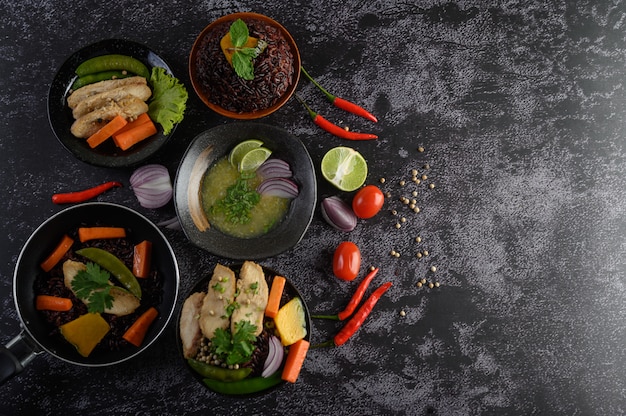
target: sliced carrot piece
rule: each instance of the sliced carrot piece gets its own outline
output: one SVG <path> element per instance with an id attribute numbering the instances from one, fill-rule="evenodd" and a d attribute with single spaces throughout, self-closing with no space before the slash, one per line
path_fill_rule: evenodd
<path id="1" fill-rule="evenodd" d="M 123 127 L 114 133 L 113 138 L 114 142 L 115 140 L 115 136 L 132 129 L 140 125 L 151 121 L 150 117 L 149 117 L 148 113 L 141 113 L 137 118 L 132 121 L 130 121 Z M 116 145 L 118 145 L 117 142 Z"/>
<path id="2" fill-rule="evenodd" d="M 139 125 L 127 131 L 114 135 L 114 140 L 118 147 L 123 150 L 127 150 L 134 145 L 151 136 L 157 133 L 157 129 L 155 124 L 151 120 Z"/>
<path id="3" fill-rule="evenodd" d="M 310 343 L 303 339 L 301 339 L 289 347 L 289 349 L 281 377 L 284 380 L 291 383 L 295 383 L 299 375 L 308 351 Z"/>
<path id="4" fill-rule="evenodd" d="M 39 266 L 46 272 L 48 272 L 60 261 L 70 248 L 74 242 L 74 240 L 68 236 L 64 235 L 59 243 L 46 259 Z"/>
<path id="5" fill-rule="evenodd" d="M 73 305 L 71 299 L 67 298 L 60 297 L 47 295 L 38 295 L 36 298 L 36 309 L 39 310 L 62 311 L 67 311 L 72 309 Z"/>
<path id="6" fill-rule="evenodd" d="M 151 266 L 152 248 L 152 244 L 149 240 L 145 240 L 140 243 L 134 246 L 133 265 L 133 274 L 138 278 L 145 278 L 149 275 Z"/>
<path id="7" fill-rule="evenodd" d="M 268 300 L 265 311 L 265 316 L 272 318 L 275 318 L 278 312 L 286 280 L 283 276 L 275 276 L 273 280 L 269 295 Z"/>
<path id="8" fill-rule="evenodd" d="M 127 121 L 122 116 L 118 115 L 115 117 L 87 139 L 88 145 L 92 148 L 96 147 L 105 141 L 120 129 L 126 125 Z"/>
<path id="9" fill-rule="evenodd" d="M 78 231 L 79 241 L 84 242 L 89 240 L 100 239 L 126 238 L 126 232 L 125 228 L 121 227 L 79 227 Z"/>
<path id="10" fill-rule="evenodd" d="M 134 345 L 138 347 L 142 344 L 146 334 L 149 328 L 158 315 L 158 311 L 154 307 L 150 307 L 141 315 L 137 319 L 128 329 L 123 335 L 123 339 Z"/>

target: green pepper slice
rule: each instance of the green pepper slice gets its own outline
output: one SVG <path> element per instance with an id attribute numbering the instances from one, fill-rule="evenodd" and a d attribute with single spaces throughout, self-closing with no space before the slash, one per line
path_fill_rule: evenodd
<path id="1" fill-rule="evenodd" d="M 255 393 L 265 390 L 277 385 L 282 382 L 281 375 L 281 371 L 278 371 L 266 378 L 262 377 L 256 377 L 244 379 L 239 381 L 229 382 L 221 381 L 208 378 L 203 379 L 204 384 L 210 389 L 218 393 L 229 395 L 243 395 Z"/>
<path id="2" fill-rule="evenodd" d="M 141 288 L 135 276 L 121 260 L 111 253 L 102 249 L 94 247 L 88 247 L 76 251 L 76 253 L 96 263 L 100 266 L 107 270 L 128 290 L 139 299 L 141 299 Z"/>
<path id="3" fill-rule="evenodd" d="M 247 367 L 236 369 L 232 369 L 224 368 L 212 365 L 190 358 L 187 361 L 191 368 L 203 377 L 215 380 L 227 382 L 232 382 L 241 380 L 247 377 L 252 372 L 252 368 Z"/>

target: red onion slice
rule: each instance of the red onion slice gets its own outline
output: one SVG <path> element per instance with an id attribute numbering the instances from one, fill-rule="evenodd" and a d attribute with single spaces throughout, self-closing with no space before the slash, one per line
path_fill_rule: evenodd
<path id="1" fill-rule="evenodd" d="M 284 355 L 284 350 L 280 341 L 275 335 L 271 335 L 269 339 L 268 346 L 269 348 L 268 353 L 268 357 L 265 362 L 262 373 L 262 377 L 268 377 L 275 373 L 280 367 L 283 361 Z"/>
<path id="2" fill-rule="evenodd" d="M 141 206 L 145 208 L 152 209 L 159 208 L 165 205 L 171 200 L 173 193 L 173 189 L 169 173 L 165 166 L 156 164 L 149 164 L 141 167 L 134 171 L 130 178 L 130 184 Z"/>
<path id="3" fill-rule="evenodd" d="M 326 222 L 336 229 L 345 232 L 353 231 L 357 224 L 357 218 L 350 206 L 337 196 L 332 196 L 324 199 L 321 204 L 321 213 Z"/>
<path id="4" fill-rule="evenodd" d="M 257 188 L 257 192 L 263 195 L 274 196 L 291 199 L 297 197 L 299 192 L 298 185 L 294 182 L 288 179 L 282 178 L 271 178 L 263 181 Z"/>
<path id="5" fill-rule="evenodd" d="M 291 178 L 293 174 L 291 170 L 290 165 L 285 161 L 281 159 L 274 158 L 270 158 L 265 161 L 256 171 L 259 176 L 265 179 L 278 178 Z"/>

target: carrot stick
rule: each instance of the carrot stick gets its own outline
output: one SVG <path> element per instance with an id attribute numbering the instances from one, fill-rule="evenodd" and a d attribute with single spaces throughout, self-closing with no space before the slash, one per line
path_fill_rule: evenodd
<path id="1" fill-rule="evenodd" d="M 95 148 L 106 140 L 110 137 L 116 132 L 127 124 L 127 122 L 122 116 L 118 115 L 115 117 L 87 139 L 87 142 L 91 148 Z"/>
<path id="2" fill-rule="evenodd" d="M 138 347 L 141 345 L 150 326 L 159 314 L 155 307 L 151 307 L 141 315 L 137 319 L 128 329 L 123 335 L 123 339 L 134 345 Z"/>
<path id="3" fill-rule="evenodd" d="M 157 133 L 156 125 L 151 121 L 139 125 L 125 132 L 118 134 L 114 135 L 114 140 L 120 149 L 126 150 L 143 140 Z"/>
<path id="4" fill-rule="evenodd" d="M 281 377 L 284 380 L 288 382 L 295 383 L 298 377 L 304 362 L 310 343 L 303 339 L 301 339 L 290 346 Z"/>
<path id="5" fill-rule="evenodd" d="M 113 138 L 115 142 L 115 136 L 132 129 L 133 128 L 138 126 L 147 122 L 151 122 L 151 120 L 148 114 L 149 113 L 142 113 L 134 120 L 129 122 L 123 127 L 114 133 Z"/>
<path id="6" fill-rule="evenodd" d="M 133 274 L 138 278 L 145 278 L 149 276 L 151 265 L 152 248 L 152 244 L 149 240 L 145 240 L 140 243 L 134 246 L 133 263 Z"/>
<path id="7" fill-rule="evenodd" d="M 62 311 L 66 311 L 70 310 L 73 306 L 71 299 L 47 295 L 38 295 L 36 298 L 36 309 L 39 310 Z"/>
<path id="8" fill-rule="evenodd" d="M 283 276 L 275 276 L 273 280 L 269 295 L 268 300 L 265 311 L 265 316 L 272 318 L 275 318 L 278 312 L 286 280 Z"/>
<path id="9" fill-rule="evenodd" d="M 63 257 L 71 247 L 74 241 L 73 239 L 66 235 L 64 235 L 59 243 L 46 259 L 39 265 L 45 272 L 49 272 Z"/>
<path id="10" fill-rule="evenodd" d="M 100 239 L 105 239 L 122 238 L 126 237 L 126 230 L 121 227 L 79 227 L 78 231 L 79 241 L 84 242 L 89 240 Z"/>

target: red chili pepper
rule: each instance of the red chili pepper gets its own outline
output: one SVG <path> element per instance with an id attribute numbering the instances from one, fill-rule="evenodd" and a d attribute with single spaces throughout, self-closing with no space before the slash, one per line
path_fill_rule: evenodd
<path id="1" fill-rule="evenodd" d="M 366 110 L 362 107 L 356 104 L 334 95 L 330 93 L 325 89 L 311 76 L 308 73 L 302 66 L 301 68 L 302 73 L 327 97 L 327 99 L 337 107 L 351 113 L 362 117 L 374 122 L 377 122 L 377 118 L 372 114 Z"/>
<path id="2" fill-rule="evenodd" d="M 365 320 L 371 312 L 374 306 L 385 292 L 392 286 L 392 282 L 386 282 L 377 288 L 363 304 L 359 309 L 338 333 L 333 338 L 333 339 L 317 345 L 314 347 L 335 346 L 341 346 L 360 328 Z"/>
<path id="3" fill-rule="evenodd" d="M 351 299 L 347 305 L 344 310 L 335 315 L 312 315 L 311 318 L 323 319 L 344 320 L 351 316 L 354 311 L 362 299 L 370 283 L 379 271 L 379 268 L 375 268 L 367 274 L 365 278 L 361 282 L 354 293 Z"/>
<path id="4" fill-rule="evenodd" d="M 100 185 L 87 189 L 81 191 L 66 193 L 57 193 L 52 196 L 52 202 L 56 204 L 60 204 L 77 203 L 83 202 L 91 199 L 99 195 L 112 188 L 117 187 L 122 187 L 122 183 L 115 181 L 110 181 Z"/>
<path id="5" fill-rule="evenodd" d="M 369 140 L 376 139 L 379 137 L 373 134 L 348 131 L 341 127 L 332 123 L 311 109 L 300 97 L 296 96 L 297 99 L 304 105 L 315 124 L 330 133 L 338 137 L 350 140 Z"/>

